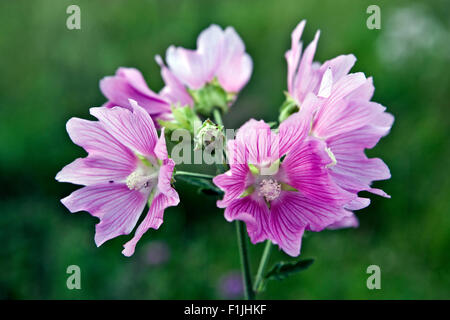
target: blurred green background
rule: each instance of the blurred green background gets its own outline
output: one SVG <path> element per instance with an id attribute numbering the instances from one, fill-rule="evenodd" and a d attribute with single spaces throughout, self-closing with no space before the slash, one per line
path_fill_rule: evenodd
<path id="1" fill-rule="evenodd" d="M 302 257 L 317 259 L 307 271 L 284 281 L 270 283 L 262 298 L 279 299 L 450 299 L 450 175 L 449 120 L 450 6 L 448 1 L 328 1 L 244 1 L 240 0 L 204 1 L 56 1 L 50 0 L 26 1 L 0 1 L 0 51 L 1 55 L 0 100 L 0 266 L 0 299 L 204 299 L 240 297 L 236 276 L 239 264 L 234 225 L 225 221 L 222 212 L 215 208 L 215 197 L 207 198 L 181 182 L 177 184 L 182 203 L 166 211 L 164 225 L 157 231 L 150 231 L 141 239 L 133 258 L 121 256 L 122 246 L 131 236 L 118 237 L 97 248 L 93 242 L 96 219 L 85 213 L 70 214 L 59 201 L 78 186 L 58 183 L 53 178 L 63 166 L 86 153 L 70 141 L 64 125 L 71 116 L 90 118 L 88 108 L 105 102 L 97 84 L 103 76 L 112 75 L 119 66 L 138 67 L 151 87 L 157 92 L 163 85 L 154 56 L 162 54 L 171 43 L 194 49 L 197 34 L 212 23 L 234 26 L 243 39 L 254 62 L 254 74 L 225 120 L 226 127 L 236 128 L 251 117 L 272 121 L 276 119 L 286 85 L 286 64 L 283 55 L 290 45 L 290 33 L 302 18 L 308 21 L 303 40 L 309 42 L 318 28 L 322 31 L 316 56 L 318 62 L 346 53 L 354 53 L 358 60 L 353 70 L 373 76 L 376 89 L 374 100 L 384 105 L 397 117 L 392 131 L 369 155 L 383 158 L 391 169 L 392 179 L 374 184 L 392 195 L 392 200 L 373 196 L 371 206 L 359 212 L 361 228 L 308 234 L 303 242 Z M 81 30 L 67 30 L 66 25 L 66 7 L 77 3 L 81 9 Z M 381 31 L 366 28 L 367 6 L 375 3 L 381 7 Z M 382 290 L 368 290 L 366 268 L 372 264 L 380 265 Z M 68 290 L 66 268 L 74 264 L 81 267 L 81 290 Z M 254 273 L 264 245 L 250 246 Z M 270 262 L 292 259 L 275 249 Z"/>

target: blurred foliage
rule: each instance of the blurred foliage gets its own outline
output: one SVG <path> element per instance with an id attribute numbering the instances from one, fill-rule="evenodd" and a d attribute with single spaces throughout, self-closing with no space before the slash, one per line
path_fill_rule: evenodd
<path id="1" fill-rule="evenodd" d="M 391 169 L 392 179 L 374 184 L 392 195 L 392 200 L 373 196 L 371 206 L 359 212 L 360 228 L 307 234 L 303 241 L 302 258 L 315 258 L 315 262 L 308 270 L 281 282 L 271 282 L 261 297 L 279 299 L 377 299 L 450 298 L 450 223 L 449 72 L 449 2 L 436 0 L 420 3 L 410 1 L 326 0 L 322 1 L 272 0 L 138 1 L 17 0 L 0 2 L 0 50 L 1 54 L 0 101 L 0 236 L 0 298 L 19 299 L 155 299 L 223 298 L 218 285 L 219 277 L 240 268 L 234 226 L 223 219 L 223 213 L 215 207 L 216 198 L 203 196 L 183 182 L 176 182 L 182 201 L 180 206 L 166 210 L 164 225 L 157 231 L 150 231 L 140 240 L 133 258 L 126 258 L 119 253 L 129 237 L 121 236 L 96 249 L 93 239 L 96 219 L 85 213 L 70 214 L 58 201 L 78 187 L 55 182 L 54 176 L 66 164 L 85 153 L 72 143 L 65 131 L 65 123 L 71 116 L 90 118 L 88 108 L 105 102 L 97 83 L 104 76 L 113 74 L 118 66 L 137 67 L 142 71 L 151 88 L 158 91 L 163 85 L 154 57 L 172 44 L 193 48 L 199 32 L 212 23 L 234 26 L 245 42 L 254 62 L 254 72 L 250 82 L 224 120 L 227 127 L 235 129 L 251 117 L 276 121 L 286 85 L 286 65 L 283 55 L 290 45 L 290 33 L 300 20 L 306 18 L 308 22 L 303 39 L 310 42 L 317 28 L 322 31 L 315 60 L 322 61 L 343 53 L 354 53 L 359 59 L 353 70 L 373 76 L 376 90 L 374 99 L 386 106 L 397 117 L 392 131 L 369 155 L 383 158 Z M 170 250 L 170 256 L 160 265 L 148 264 L 147 247 L 154 240 L 163 241 Z M 70 291 L 66 287 L 66 267 L 73 264 L 80 265 L 82 272 L 82 289 Z M 81 8 L 81 30 L 67 30 L 66 25 L 66 7 L 77 3 Z M 380 265 L 382 273 L 381 290 L 368 291 L 366 268 L 372 264 Z M 366 8 L 376 2 L 381 8 L 382 30 L 368 30 Z M 251 246 L 252 265 L 254 273 L 264 245 Z M 290 258 L 277 250 L 273 250 L 271 263 Z"/>

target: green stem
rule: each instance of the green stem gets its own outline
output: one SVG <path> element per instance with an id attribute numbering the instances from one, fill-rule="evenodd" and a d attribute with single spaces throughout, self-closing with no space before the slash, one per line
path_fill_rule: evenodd
<path id="1" fill-rule="evenodd" d="M 215 176 L 211 175 L 199 173 L 194 172 L 180 171 L 177 170 L 175 173 L 175 176 L 180 175 L 185 176 L 189 176 L 208 179 L 213 179 L 214 177 Z"/>
<path id="2" fill-rule="evenodd" d="M 247 243 L 245 226 L 244 222 L 237 220 L 236 223 L 237 236 L 241 262 L 241 266 L 243 278 L 244 290 L 246 300 L 255 300 L 255 294 L 252 287 L 252 283 L 248 255 L 248 248 Z"/>
<path id="3" fill-rule="evenodd" d="M 269 260 L 270 255 L 272 246 L 271 240 L 267 240 L 266 243 L 260 262 L 255 280 L 254 287 L 254 292 L 257 293 L 260 291 L 263 279 L 265 269 Z"/>
<path id="4" fill-rule="evenodd" d="M 221 115 L 221 110 L 217 108 L 213 109 L 213 116 L 216 123 L 218 125 L 223 127 L 223 123 Z M 226 150 L 222 150 L 224 151 L 224 160 L 222 164 L 219 166 L 218 164 L 219 171 L 222 173 L 226 172 L 228 169 L 226 158 L 227 157 Z M 224 146 L 226 146 L 226 138 L 225 136 Z"/>
<path id="5" fill-rule="evenodd" d="M 246 235 L 245 224 L 244 222 L 238 220 L 234 223 L 236 223 L 236 227 L 238 244 L 240 255 L 241 265 L 243 280 L 245 299 L 250 300 L 255 300 L 255 293 L 253 290 L 251 276 L 249 260 L 248 253 L 248 247 Z M 223 123 L 221 115 L 221 111 L 216 107 L 213 111 L 213 116 L 215 121 L 217 125 L 223 126 Z M 225 162 L 222 166 L 221 171 L 224 172 L 227 170 L 227 166 Z"/>

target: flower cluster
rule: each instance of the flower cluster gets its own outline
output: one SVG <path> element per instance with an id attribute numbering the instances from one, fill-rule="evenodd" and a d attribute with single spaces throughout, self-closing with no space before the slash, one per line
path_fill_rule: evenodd
<path id="1" fill-rule="evenodd" d="M 226 142 L 225 152 L 227 163 L 221 163 L 222 173 L 213 178 L 213 183 L 224 192 L 223 199 L 217 201 L 218 208 L 224 208 L 226 221 L 239 220 L 245 222 L 248 234 L 253 243 L 270 240 L 291 256 L 299 256 L 303 232 L 359 226 L 353 211 L 369 206 L 370 200 L 359 195 L 363 190 L 389 198 L 384 191 L 371 187 L 372 182 L 390 178 L 390 171 L 382 160 L 366 158 L 365 149 L 374 147 L 380 139 L 388 133 L 393 123 L 393 116 L 385 112 L 385 107 L 371 100 L 374 92 L 373 80 L 362 73 L 349 73 L 357 59 L 352 55 L 342 55 L 321 64 L 313 60 L 319 37 L 319 31 L 303 52 L 300 40 L 305 24 L 302 20 L 293 32 L 291 48 L 285 54 L 288 66 L 286 101 L 281 105 L 278 128 L 274 127 L 261 120 L 251 119 L 238 129 L 236 136 Z M 144 209 L 148 204 L 148 213 L 136 229 L 134 237 L 124 245 L 123 255 L 131 256 L 139 239 L 150 228 L 157 229 L 162 225 L 165 208 L 179 204 L 179 197 L 172 184 L 176 169 L 165 144 L 165 130 L 187 129 L 195 135 L 195 150 L 209 147 L 204 138 L 220 140 L 224 137 L 222 121 L 212 122 L 208 117 L 227 112 L 251 76 L 253 65 L 242 40 L 231 26 L 225 29 L 213 25 L 199 34 L 196 51 L 172 46 L 166 52 L 166 64 L 160 56 L 156 57 L 165 85 L 157 94 L 149 88 L 140 72 L 133 68 L 119 68 L 114 76 L 105 77 L 100 82 L 100 88 L 107 100 L 103 106 L 89 109 L 98 122 L 74 118 L 68 121 L 67 130 L 73 142 L 86 150 L 88 156 L 76 160 L 62 169 L 56 176 L 57 181 L 78 184 L 83 186 L 61 201 L 71 212 L 86 211 L 101 220 L 96 227 L 95 241 L 98 246 L 110 239 L 133 232 Z M 202 116 L 207 118 L 201 126 Z"/>

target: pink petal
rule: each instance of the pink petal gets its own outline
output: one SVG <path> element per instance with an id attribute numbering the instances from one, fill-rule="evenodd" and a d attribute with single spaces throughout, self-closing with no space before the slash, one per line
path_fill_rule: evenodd
<path id="1" fill-rule="evenodd" d="M 239 92 L 246 84 L 249 80 L 253 69 L 253 65 L 251 57 L 245 53 L 245 46 L 242 40 L 232 27 L 227 27 L 224 33 L 224 36 L 221 57 L 216 74 L 219 82 L 224 89 L 228 92 Z"/>
<path id="2" fill-rule="evenodd" d="M 333 230 L 345 228 L 356 228 L 359 226 L 359 222 L 357 218 L 353 213 L 351 216 L 345 217 L 342 219 L 328 226 L 327 229 Z"/>
<path id="3" fill-rule="evenodd" d="M 272 132 L 269 125 L 262 121 L 258 121 L 251 119 L 244 124 L 237 132 L 236 137 L 236 141 L 245 147 L 245 151 L 248 156 L 249 163 L 254 164 L 268 164 L 280 158 L 281 156 L 279 152 L 278 141 L 277 135 Z"/>
<path id="4" fill-rule="evenodd" d="M 207 76 L 203 69 L 203 60 L 202 56 L 198 53 L 194 51 L 181 48 L 176 48 L 172 46 L 168 48 L 166 55 L 166 60 L 170 69 L 177 78 L 191 89 L 201 89 L 208 80 Z"/>
<path id="5" fill-rule="evenodd" d="M 337 161 L 336 165 L 330 168 L 330 172 L 337 184 L 343 188 L 350 191 L 357 192 L 365 190 L 383 196 L 390 197 L 382 191 L 377 189 L 370 188 L 372 181 L 388 179 L 391 177 L 389 169 L 381 159 L 368 159 L 364 152 L 364 149 L 374 147 L 381 137 L 385 135 L 392 124 L 393 118 L 390 114 L 382 113 L 389 116 L 380 116 L 376 118 L 380 126 L 373 125 L 369 125 L 362 128 L 335 136 L 327 140 L 328 145 L 335 156 Z"/>
<path id="6" fill-rule="evenodd" d="M 93 156 L 88 156 L 90 157 L 76 159 L 75 161 L 66 166 L 57 174 L 56 179 L 60 182 L 68 182 L 76 184 L 85 185 L 113 182 L 124 182 L 126 178 L 134 169 L 138 160 L 135 158 L 130 159 L 130 163 L 120 163 L 110 159 Z"/>
<path id="7" fill-rule="evenodd" d="M 150 114 L 155 114 L 170 111 L 170 105 L 165 100 L 149 89 L 141 73 L 137 69 L 131 68 L 119 68 L 115 76 L 104 77 L 100 82 L 100 87 L 102 92 L 108 99 L 113 106 L 119 106 L 131 109 L 129 102 L 129 98 L 135 100 Z"/>
<path id="8" fill-rule="evenodd" d="M 282 197 L 272 202 L 269 219 L 270 231 L 272 241 L 278 244 L 280 248 L 290 256 L 297 256 L 300 254 L 301 242 L 306 225 L 304 221 L 298 219 L 295 212 L 289 210 L 297 210 L 299 208 L 291 207 L 291 203 L 282 203 L 285 201 L 286 195 L 282 196 Z"/>
<path id="9" fill-rule="evenodd" d="M 87 186 L 77 190 L 67 197 L 60 201 L 72 212 L 83 211 L 87 211 L 94 216 L 100 218 L 101 222 L 97 224 L 96 229 L 95 241 L 98 247 L 108 240 L 123 234 L 129 234 L 136 224 L 142 211 L 145 207 L 148 195 L 138 191 L 129 190 L 125 184 L 106 184 Z"/>
<path id="10" fill-rule="evenodd" d="M 311 120 L 314 112 L 319 103 L 319 101 L 313 94 L 309 94 L 302 105 L 300 111 L 290 116 L 280 124 L 278 136 L 279 140 L 279 151 L 280 157 L 285 154 L 290 150 L 300 141 L 304 139 L 308 135 L 310 128 L 311 124 Z"/>
<path id="11" fill-rule="evenodd" d="M 345 205 L 345 209 L 353 211 L 354 210 L 359 210 L 364 208 L 370 205 L 370 199 L 366 198 L 358 197 L 354 199 L 347 204 Z"/>
<path id="12" fill-rule="evenodd" d="M 146 216 L 137 229 L 133 238 L 124 245 L 124 249 L 122 252 L 125 256 L 129 257 L 134 254 L 136 244 L 147 230 L 151 228 L 156 229 L 160 227 L 163 222 L 163 217 L 164 211 L 167 207 L 176 205 L 179 203 L 179 199 L 170 198 L 165 195 L 161 193 L 158 193 L 153 200 L 150 206 L 150 208 Z"/>
<path id="13" fill-rule="evenodd" d="M 222 29 L 216 25 L 212 25 L 201 32 L 197 40 L 197 51 L 200 56 L 201 54 L 202 62 L 202 70 L 205 81 L 209 82 L 212 81 L 218 68 L 222 53 L 223 48 L 224 36 Z"/>
<path id="14" fill-rule="evenodd" d="M 373 84 L 373 80 L 372 77 L 370 77 L 366 79 L 366 80 L 363 84 L 355 89 L 349 94 L 346 97 L 347 100 L 353 100 L 355 99 L 360 100 L 364 100 L 368 101 L 371 100 L 375 89 Z"/>
<path id="15" fill-rule="evenodd" d="M 168 154 L 166 145 L 165 134 L 165 128 L 162 128 L 161 131 L 160 136 L 155 146 L 154 153 L 160 160 L 164 160 L 168 159 Z"/>
<path id="16" fill-rule="evenodd" d="M 154 148 L 158 139 L 154 124 L 149 114 L 132 100 L 129 101 L 133 108 L 133 112 L 127 109 L 114 107 L 115 108 L 108 109 L 103 107 L 91 108 L 90 113 L 94 116 L 99 119 L 101 123 L 111 135 L 123 144 L 134 151 L 144 155 L 154 156 Z"/>
<path id="17" fill-rule="evenodd" d="M 184 86 L 182 82 L 177 78 L 175 76 L 170 69 L 166 67 L 159 54 L 155 59 L 161 68 L 161 74 L 163 79 L 165 83 L 165 87 L 161 90 L 160 95 L 168 100 L 173 104 L 177 104 L 178 103 L 182 106 L 187 106 L 185 105 L 193 106 L 193 101 L 191 97 Z"/>
<path id="18" fill-rule="evenodd" d="M 165 196 L 169 198 L 171 203 L 174 202 L 178 203 L 179 199 L 177 192 L 173 189 L 171 184 L 173 175 L 173 171 L 175 166 L 175 162 L 171 159 L 163 159 L 163 164 L 160 168 L 158 180 L 158 190 L 164 194 Z"/>
<path id="19" fill-rule="evenodd" d="M 335 82 L 339 81 L 342 77 L 346 76 L 356 62 L 356 57 L 352 54 L 347 55 L 341 55 L 330 60 L 325 61 L 320 68 L 321 73 L 325 73 L 329 68 L 333 75 L 333 81 Z"/>
<path id="20" fill-rule="evenodd" d="M 318 93 L 318 97 L 328 98 L 330 96 L 332 88 L 333 82 L 333 74 L 331 68 L 327 68 L 324 74 L 323 75 Z"/>
<path id="21" fill-rule="evenodd" d="M 347 97 L 356 90 L 362 86 L 366 85 L 368 82 L 366 78 L 363 73 L 359 72 L 357 73 L 349 74 L 343 77 L 339 81 L 335 81 L 335 85 L 333 85 L 333 89 L 328 101 L 329 104 L 332 105 L 343 98 Z M 356 97 L 351 96 L 355 99 Z M 349 100 L 351 99 L 346 99 Z"/>
<path id="22" fill-rule="evenodd" d="M 316 115 L 312 130 L 317 135 L 325 139 L 337 135 L 357 129 L 369 124 L 381 114 L 386 108 L 377 103 L 363 100 L 355 100 L 347 101 L 345 98 L 334 102 L 330 101 L 325 102 Z"/>
<path id="23" fill-rule="evenodd" d="M 136 157 L 131 151 L 110 135 L 100 123 L 96 121 L 92 121 L 76 118 L 72 118 L 67 122 L 66 127 L 67 131 L 72 141 L 76 144 L 82 147 L 92 156 L 108 159 L 119 164 L 124 167 L 128 166 L 128 169 L 133 169 L 135 164 Z"/>
<path id="24" fill-rule="evenodd" d="M 223 208 L 229 205 L 231 201 L 236 199 L 244 192 L 246 188 L 251 182 L 252 176 L 251 176 L 249 168 L 247 164 L 240 164 L 236 165 L 233 165 L 230 170 L 213 178 L 213 183 L 225 192 L 223 200 L 217 200 L 217 205 L 219 208 Z"/>
<path id="25" fill-rule="evenodd" d="M 266 232 L 268 228 L 269 211 L 264 201 L 261 201 L 251 196 L 246 196 L 246 197 L 235 200 L 225 209 L 225 219 L 228 221 L 240 220 L 246 222 L 247 229 L 251 242 L 255 244 L 269 238 Z"/>
<path id="26" fill-rule="evenodd" d="M 352 214 L 351 212 L 346 210 L 341 206 L 334 204 L 325 197 L 321 198 L 315 197 L 314 198 L 306 196 L 301 192 L 289 191 L 282 191 L 280 197 L 271 203 L 270 216 L 271 230 L 278 242 L 281 237 L 280 230 L 271 228 L 280 224 L 282 220 L 284 224 L 292 232 L 296 232 L 305 228 L 314 231 L 320 231 L 335 222 L 343 218 Z"/>
<path id="27" fill-rule="evenodd" d="M 297 73 L 295 77 L 293 88 L 293 96 L 297 101 L 302 102 L 306 95 L 314 89 L 319 83 L 319 79 L 316 74 L 315 69 L 312 64 L 318 41 L 320 35 L 320 31 L 317 31 L 315 35 L 314 40 L 309 44 L 304 53 L 301 59 Z"/>
<path id="28" fill-rule="evenodd" d="M 291 49 L 286 52 L 285 57 L 287 61 L 288 67 L 288 77 L 287 81 L 288 85 L 288 92 L 293 93 L 294 77 L 297 71 L 302 49 L 302 44 L 300 40 L 302 34 L 307 20 L 302 20 L 295 28 L 291 35 Z"/>
<path id="29" fill-rule="evenodd" d="M 304 196 L 312 200 L 326 203 L 330 205 L 342 206 L 352 200 L 356 196 L 339 188 L 331 179 L 325 166 L 332 162 L 325 150 L 325 143 L 316 139 L 307 139 L 309 140 L 299 142 L 286 156 L 277 175 L 277 179 L 282 181 L 295 188 Z"/>

